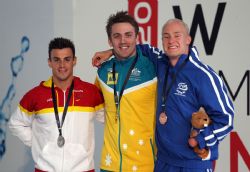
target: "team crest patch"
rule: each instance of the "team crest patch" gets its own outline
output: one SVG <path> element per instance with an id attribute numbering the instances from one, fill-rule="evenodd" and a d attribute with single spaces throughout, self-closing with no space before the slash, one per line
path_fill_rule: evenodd
<path id="1" fill-rule="evenodd" d="M 113 77 L 113 72 L 112 74 L 111 72 L 107 74 L 107 85 L 113 85 L 117 83 L 118 77 L 118 73 L 115 74 L 115 79 L 116 79 L 114 82 Z"/>
<path id="2" fill-rule="evenodd" d="M 186 92 L 188 91 L 188 85 L 185 83 L 178 83 L 178 86 L 175 93 L 174 94 L 181 96 L 186 96 Z"/>
<path id="3" fill-rule="evenodd" d="M 140 81 L 141 79 L 141 72 L 138 68 L 134 68 L 131 73 L 131 75 L 129 79 L 129 80 L 134 81 Z"/>

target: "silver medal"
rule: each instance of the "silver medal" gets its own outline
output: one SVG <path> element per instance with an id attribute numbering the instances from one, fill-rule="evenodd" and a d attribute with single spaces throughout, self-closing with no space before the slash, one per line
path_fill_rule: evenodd
<path id="1" fill-rule="evenodd" d="M 63 136 L 59 135 L 57 140 L 57 144 L 59 147 L 63 147 L 65 143 L 65 140 Z"/>
<path id="2" fill-rule="evenodd" d="M 159 120 L 162 125 L 164 125 L 167 121 L 167 116 L 165 112 L 162 112 L 159 117 Z"/>

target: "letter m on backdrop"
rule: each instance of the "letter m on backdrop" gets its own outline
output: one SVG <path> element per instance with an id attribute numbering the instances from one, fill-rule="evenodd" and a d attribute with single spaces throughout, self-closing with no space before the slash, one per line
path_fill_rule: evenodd
<path id="1" fill-rule="evenodd" d="M 157 47 L 157 43 L 158 33 L 157 34 L 158 26 L 158 0 L 128 0 L 128 13 L 135 18 L 135 19 L 138 23 L 139 27 L 139 43 L 147 43 L 152 45 L 153 46 Z"/>

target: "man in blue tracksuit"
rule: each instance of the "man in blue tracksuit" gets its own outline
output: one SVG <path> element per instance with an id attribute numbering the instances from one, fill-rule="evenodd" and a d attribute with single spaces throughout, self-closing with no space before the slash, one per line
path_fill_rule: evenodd
<path id="1" fill-rule="evenodd" d="M 164 24 L 162 31 L 162 42 L 164 53 L 155 48 L 153 48 L 148 45 L 140 45 L 141 50 L 145 55 L 149 56 L 155 65 L 158 79 L 158 87 L 157 91 L 158 95 L 157 105 L 156 128 L 156 142 L 158 150 L 157 155 L 157 160 L 154 171 L 157 172 L 212 172 L 212 162 L 218 158 L 218 148 L 220 141 L 224 139 L 233 128 L 233 120 L 234 112 L 233 105 L 227 94 L 227 90 L 221 78 L 208 66 L 203 63 L 199 60 L 198 53 L 195 47 L 189 47 L 191 39 L 187 25 L 179 19 L 171 19 Z M 191 121 L 192 113 L 198 111 L 202 106 L 212 120 L 212 124 L 200 131 L 198 135 L 195 139 L 200 148 L 205 148 L 209 150 L 209 154 L 204 158 L 202 154 L 198 154 L 194 152 L 188 141 L 191 129 Z"/>
<path id="2" fill-rule="evenodd" d="M 140 46 L 145 54 L 149 54 L 156 67 L 158 79 L 158 93 L 156 135 L 156 141 L 158 150 L 157 157 L 157 161 L 155 167 L 155 172 L 208 172 L 212 171 L 212 162 L 218 158 L 218 146 L 220 142 L 233 128 L 233 118 L 234 112 L 233 105 L 230 99 L 227 95 L 227 91 L 224 84 L 219 76 L 208 66 L 203 63 L 199 60 L 198 53 L 195 47 L 189 48 L 191 39 L 187 25 L 179 19 L 171 19 L 163 26 L 162 33 L 162 42 L 165 55 L 158 50 L 147 45 Z M 196 136 L 196 140 L 200 148 L 207 148 L 210 154 L 205 158 L 201 158 L 202 156 L 195 153 L 192 148 L 188 143 L 189 136 L 191 129 L 191 122 L 192 113 L 198 111 L 200 107 L 203 107 L 213 122 Z M 165 120 L 161 121 L 163 117 Z"/>

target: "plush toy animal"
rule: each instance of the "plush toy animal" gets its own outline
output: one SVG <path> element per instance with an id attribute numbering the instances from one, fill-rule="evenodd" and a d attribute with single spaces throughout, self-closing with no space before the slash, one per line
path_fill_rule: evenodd
<path id="1" fill-rule="evenodd" d="M 199 110 L 198 112 L 194 112 L 192 115 L 191 123 L 192 125 L 192 129 L 190 133 L 190 137 L 188 141 L 190 146 L 193 147 L 195 153 L 196 153 L 203 159 L 205 159 L 208 155 L 209 151 L 205 148 L 201 149 L 199 149 L 198 143 L 195 138 L 199 133 L 199 132 L 210 124 L 211 124 L 212 121 L 211 120 L 207 114 L 204 110 Z"/>

